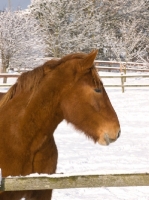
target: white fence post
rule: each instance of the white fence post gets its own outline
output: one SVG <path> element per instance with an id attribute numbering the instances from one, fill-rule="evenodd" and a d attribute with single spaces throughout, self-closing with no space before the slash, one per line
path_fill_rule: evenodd
<path id="1" fill-rule="evenodd" d="M 124 93 L 124 82 L 123 73 L 121 73 L 121 83 L 122 89 L 122 93 Z"/>

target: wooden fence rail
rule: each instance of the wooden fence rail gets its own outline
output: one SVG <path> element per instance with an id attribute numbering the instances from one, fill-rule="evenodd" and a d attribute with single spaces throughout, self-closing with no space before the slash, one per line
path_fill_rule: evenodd
<path id="1" fill-rule="evenodd" d="M 99 77 L 104 78 L 120 78 L 121 80 L 121 84 L 104 84 L 105 87 L 120 87 L 122 88 L 122 92 L 124 92 L 126 86 L 127 87 L 149 87 L 149 83 L 147 84 L 126 84 L 126 78 L 138 78 L 140 77 L 145 78 L 149 78 L 149 74 L 140 74 L 126 75 L 122 73 L 123 74 L 115 75 L 102 75 Z"/>
<path id="2" fill-rule="evenodd" d="M 149 69 L 142 69 L 130 68 L 126 69 L 128 68 L 124 69 L 126 68 L 121 69 L 117 67 L 113 67 L 101 66 L 96 66 L 97 70 L 100 71 L 109 71 L 107 72 L 115 71 L 122 72 L 126 74 L 127 71 L 138 72 L 149 72 Z"/>
<path id="3" fill-rule="evenodd" d="M 4 73 L 0 73 L 0 78 L 3 78 L 3 82 L 4 84 L 7 83 L 7 79 L 10 78 L 17 78 L 20 74 L 17 73 L 17 74 Z"/>
<path id="4" fill-rule="evenodd" d="M 131 68 L 136 69 L 145 69 L 149 70 L 149 63 L 145 62 L 147 63 L 128 62 L 124 62 L 114 61 L 109 61 L 95 60 L 95 65 L 98 66 L 106 66 L 110 67 L 114 66 L 118 68 L 123 67 L 127 68 L 128 69 L 133 69 Z"/>
<path id="5" fill-rule="evenodd" d="M 118 78 L 122 81 L 121 82 L 120 84 L 104 84 L 105 87 L 120 87 L 122 88 L 122 92 L 124 92 L 126 86 L 127 87 L 149 87 L 149 84 L 126 84 L 126 78 L 136 78 L 140 77 L 145 78 L 149 78 L 149 74 L 138 74 L 128 75 L 128 74 L 126 75 L 122 73 L 121 74 L 113 75 L 100 75 L 100 76 L 102 79 L 107 78 Z M 16 78 L 21 74 L 11 74 L 5 73 L 7 74 L 0 74 L 0 78 Z M 6 83 L 0 84 L 0 87 L 10 87 L 12 84 L 7 83 L 7 80 Z"/>
<path id="6" fill-rule="evenodd" d="M 95 60 L 95 65 L 98 71 L 104 71 L 102 70 L 106 71 L 105 70 L 109 72 L 114 71 L 112 70 L 117 71 L 126 74 L 127 71 L 140 72 L 149 72 L 149 63 L 142 63 L 130 62 L 126 62 L 110 61 L 105 61 Z"/>
<path id="7" fill-rule="evenodd" d="M 15 191 L 30 190 L 61 189 L 72 188 L 76 188 L 107 187 L 118 187 L 139 186 L 149 186 L 149 173 L 124 173 L 120 174 L 100 174 L 78 175 L 64 174 L 42 175 L 19 177 L 12 177 L 2 178 L 0 185 L 0 191 Z"/>
<path id="8" fill-rule="evenodd" d="M 95 64 L 96 63 L 100 65 L 106 64 L 107 66 L 107 64 L 110 65 L 117 65 L 121 64 L 129 66 L 138 66 L 141 67 L 139 66 L 145 67 L 149 67 L 149 63 L 147 62 L 141 62 L 143 63 L 139 62 L 130 62 L 116 61 L 109 61 L 99 60 L 95 60 Z"/>
<path id="9" fill-rule="evenodd" d="M 122 72 L 126 73 L 125 72 L 130 70 L 135 72 L 136 71 L 149 72 L 149 63 L 146 62 L 142 63 L 132 62 L 127 62 L 111 61 L 95 60 L 95 66 L 96 66 L 98 70 L 108 70 L 110 72 L 112 70 L 114 70 Z M 31 70 L 32 68 L 29 69 L 25 68 L 12 68 L 7 70 L 9 71 L 9 70 L 11 71 L 20 73 L 24 72 L 28 70 Z M 43 61 L 43 62 L 53 59 L 52 57 L 47 57 L 42 59 Z"/>

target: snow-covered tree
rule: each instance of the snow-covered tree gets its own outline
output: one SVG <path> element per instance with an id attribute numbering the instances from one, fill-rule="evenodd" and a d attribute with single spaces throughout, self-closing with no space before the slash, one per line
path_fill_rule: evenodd
<path id="1" fill-rule="evenodd" d="M 6 12 L 1 12 L 0 15 L 0 52 L 1 64 L 2 72 L 6 72 L 6 68 L 13 67 L 18 68 L 27 66 L 30 67 L 34 67 L 35 64 L 34 59 L 38 57 L 38 56 L 43 57 L 44 54 L 43 49 L 41 43 L 41 37 L 39 37 L 38 30 L 38 25 L 35 19 L 30 16 L 29 13 L 20 11 L 13 12 L 9 10 L 4 11 Z"/>
<path id="2" fill-rule="evenodd" d="M 48 55 L 56 57 L 62 56 L 64 54 L 77 51 L 85 51 L 89 50 L 93 48 L 97 48 L 100 44 L 100 23 L 99 25 L 100 12 L 94 15 L 95 9 L 94 1 L 86 0 L 70 0 L 72 1 L 66 0 L 32 0 L 31 4 L 30 9 L 32 13 L 36 18 L 39 21 L 43 35 L 46 46 L 46 51 Z"/>
<path id="3" fill-rule="evenodd" d="M 117 34 L 113 31 L 109 31 L 109 32 L 105 34 L 105 43 L 109 46 L 114 58 L 116 58 L 116 60 L 121 61 L 130 62 L 128 61 L 136 60 L 140 57 L 144 57 L 144 56 L 146 53 L 146 46 L 144 46 L 144 42 L 145 38 L 144 34 L 142 34 L 142 31 L 137 32 L 137 30 L 136 25 L 137 25 L 136 21 L 131 22 L 127 21 L 124 20 L 123 22 L 119 24 L 119 35 L 115 35 Z"/>
<path id="4" fill-rule="evenodd" d="M 131 60 L 131 59 L 136 58 L 136 55 L 142 55 L 142 54 L 146 47 L 147 39 L 149 32 L 149 26 L 148 22 L 149 12 L 149 1 L 143 0 L 125 0 L 117 0 L 113 1 L 109 0 L 64 0 L 32 0 L 30 8 L 31 12 L 36 18 L 39 22 L 43 35 L 44 40 L 46 45 L 46 49 L 47 55 L 58 57 L 64 54 L 74 51 L 88 51 L 94 48 L 98 48 L 101 53 L 100 59 L 109 59 L 109 54 L 105 53 L 108 48 L 112 49 L 114 45 L 119 44 L 119 50 L 120 46 L 124 45 L 124 37 L 125 39 L 125 45 L 128 47 L 129 46 L 129 52 L 126 57 Z M 122 25 L 123 21 L 127 21 L 127 27 L 129 31 L 133 28 L 134 38 L 137 35 L 137 42 L 134 42 L 131 47 L 128 44 L 133 37 L 127 37 L 122 30 Z M 130 56 L 130 52 L 133 45 L 135 45 L 133 55 Z M 111 34 L 111 38 L 108 45 L 106 38 L 110 36 Z M 119 59 L 116 52 L 112 55 L 115 55 L 115 59 Z M 139 40 L 143 38 L 143 42 Z M 135 21 L 135 27 L 133 24 Z"/>

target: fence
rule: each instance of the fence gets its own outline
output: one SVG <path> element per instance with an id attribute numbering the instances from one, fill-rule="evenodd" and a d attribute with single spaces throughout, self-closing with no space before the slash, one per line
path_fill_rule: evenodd
<path id="1" fill-rule="evenodd" d="M 135 71 L 145 72 L 149 72 L 149 63 L 143 63 L 129 62 L 125 62 L 109 61 L 105 61 L 95 60 L 95 64 L 98 70 L 108 70 L 110 72 L 112 70 L 121 71 L 119 72 L 124 72 L 126 75 L 126 71 L 132 71 L 137 72 Z"/>
<path id="2" fill-rule="evenodd" d="M 20 74 L 17 73 L 17 74 L 4 73 L 0 73 L 0 78 L 3 78 L 3 84 L 1 85 L 0 86 L 6 86 L 4 85 L 9 86 L 11 86 L 11 84 L 7 84 L 7 79 L 10 78 L 17 78 Z"/>
<path id="3" fill-rule="evenodd" d="M 140 74 L 126 75 L 122 73 L 121 74 L 115 75 L 100 75 L 101 78 L 118 78 L 122 81 L 121 82 L 120 84 L 104 84 L 105 87 L 121 87 L 123 93 L 125 91 L 125 87 L 149 87 L 149 84 L 126 84 L 126 78 L 136 78 L 140 77 L 145 78 L 149 78 L 149 74 Z M 7 83 L 7 78 L 15 78 L 19 76 L 19 74 L 13 74 L 3 73 L 5 74 L 0 74 L 0 78 L 4 78 L 3 80 L 3 84 L 0 84 L 0 87 L 10 87 L 12 84 Z"/>
<path id="4" fill-rule="evenodd" d="M 129 75 L 125 75 L 122 73 L 119 75 L 102 75 L 99 77 L 104 78 L 120 78 L 121 80 L 121 84 L 108 84 L 110 85 L 104 84 L 105 87 L 121 87 L 122 91 L 123 93 L 124 91 L 126 86 L 127 87 L 149 87 L 149 84 L 126 84 L 126 78 L 138 78 L 140 77 L 145 78 L 149 78 L 149 74 L 137 74 Z"/>
<path id="5" fill-rule="evenodd" d="M 136 71 L 149 72 L 149 63 L 146 62 L 146 63 L 127 62 L 110 61 L 107 61 L 95 60 L 95 64 L 98 70 L 106 70 L 110 72 L 112 70 L 114 70 L 126 73 L 126 71 L 131 71 L 129 70 L 136 72 Z M 11 71 L 20 73 L 24 72 L 28 70 L 31 70 L 31 68 L 23 68 L 19 69 L 17 68 L 12 68 Z M 42 59 L 43 61 L 44 62 L 49 60 L 53 58 L 51 57 L 47 57 Z M 40 58 L 39 61 L 41 60 Z"/>
<path id="6" fill-rule="evenodd" d="M 80 188 L 111 187 L 118 187 L 139 186 L 149 186 L 149 173 L 124 173 L 120 174 L 90 174 L 86 175 L 82 174 L 82 175 L 61 174 L 45 175 L 47 174 L 41 175 L 37 175 L 32 174 L 28 176 L 0 178 L 0 191 L 12 191 L 33 190 L 40 190 L 57 189 Z"/>

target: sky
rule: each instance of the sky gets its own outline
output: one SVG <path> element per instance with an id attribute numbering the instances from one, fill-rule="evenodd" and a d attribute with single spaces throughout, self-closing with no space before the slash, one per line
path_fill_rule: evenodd
<path id="1" fill-rule="evenodd" d="M 5 8 L 9 7 L 9 3 L 10 4 L 12 9 L 15 10 L 19 9 L 17 8 L 26 9 L 29 4 L 30 4 L 30 0 L 0 0 L 0 10 L 4 10 Z"/>

